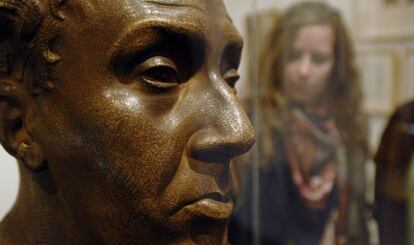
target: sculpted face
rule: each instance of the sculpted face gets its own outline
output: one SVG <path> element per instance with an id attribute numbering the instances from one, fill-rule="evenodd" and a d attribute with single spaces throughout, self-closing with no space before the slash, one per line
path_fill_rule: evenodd
<path id="1" fill-rule="evenodd" d="M 117 0 L 83 1 L 69 1 L 60 13 L 64 16 L 63 29 L 53 48 L 62 58 L 52 74 L 58 79 L 52 92 L 40 95 L 36 99 L 38 114 L 32 135 L 40 146 L 47 161 L 49 170 L 56 183 L 60 198 L 85 231 L 95 235 L 98 240 L 117 242 L 146 241 L 168 241 L 173 244 L 187 241 L 221 243 L 225 241 L 225 226 L 233 207 L 230 192 L 229 161 L 235 156 L 243 153 L 250 148 L 254 140 L 254 132 L 235 95 L 234 84 L 238 77 L 237 72 L 242 46 L 242 40 L 229 18 L 221 1 L 213 0 L 189 0 L 185 1 L 157 0 L 140 1 L 134 0 Z"/>
<path id="2" fill-rule="evenodd" d="M 302 27 L 298 30 L 294 36 L 292 43 L 288 48 L 284 71 L 284 88 L 287 95 L 295 102 L 305 104 L 310 104 L 319 102 L 324 96 L 329 83 L 334 65 L 335 56 L 334 53 L 334 46 L 335 36 L 332 28 L 328 25 L 310 25 Z"/>

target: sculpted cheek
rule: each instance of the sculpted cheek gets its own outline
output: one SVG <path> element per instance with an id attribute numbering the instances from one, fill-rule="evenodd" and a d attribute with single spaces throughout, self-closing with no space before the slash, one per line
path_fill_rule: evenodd
<path id="1" fill-rule="evenodd" d="M 119 89 L 115 90 L 113 89 L 109 89 L 104 91 L 104 95 L 106 99 L 116 107 L 121 110 L 139 111 L 143 109 L 142 106 L 142 102 L 139 97 L 134 94 L 128 89 Z"/>

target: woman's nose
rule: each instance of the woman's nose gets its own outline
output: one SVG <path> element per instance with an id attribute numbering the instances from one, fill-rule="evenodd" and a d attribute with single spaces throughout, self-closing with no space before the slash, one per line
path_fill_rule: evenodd
<path id="1" fill-rule="evenodd" d="M 307 56 L 305 56 L 300 60 L 298 72 L 301 77 L 307 77 L 309 75 L 311 66 L 311 58 Z"/>

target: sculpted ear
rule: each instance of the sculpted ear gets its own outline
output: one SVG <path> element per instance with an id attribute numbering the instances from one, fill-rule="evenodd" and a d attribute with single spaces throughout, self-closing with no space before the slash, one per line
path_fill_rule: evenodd
<path id="1" fill-rule="evenodd" d="M 43 153 L 40 147 L 33 139 L 29 130 L 33 127 L 35 113 L 33 97 L 28 92 L 22 83 L 18 81 L 5 79 L 0 80 L 0 139 L 2 144 L 7 151 L 14 156 L 27 168 L 33 171 L 40 171 L 46 168 Z"/>
<path id="2" fill-rule="evenodd" d="M 34 103 L 33 98 L 22 82 L 23 78 L 25 61 L 27 57 L 35 31 L 40 22 L 38 16 L 39 12 L 35 7 L 34 1 L 18 0 L 0 0 L 0 139 L 1 143 L 6 150 L 20 161 L 24 166 L 33 171 L 39 171 L 45 168 L 44 157 L 39 145 L 34 141 L 30 133 L 30 128 L 33 128 Z"/>

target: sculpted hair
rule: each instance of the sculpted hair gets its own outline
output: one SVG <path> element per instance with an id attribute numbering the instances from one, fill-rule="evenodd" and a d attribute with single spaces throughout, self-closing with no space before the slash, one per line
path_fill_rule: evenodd
<path id="1" fill-rule="evenodd" d="M 260 59 L 263 63 L 261 64 L 260 79 L 263 83 L 261 87 L 259 100 L 263 109 L 262 116 L 261 137 L 261 144 L 262 154 L 264 157 L 263 162 L 267 162 L 277 147 L 274 137 L 267 137 L 275 128 L 283 132 L 283 125 L 280 118 L 281 117 L 286 100 L 282 86 L 286 47 L 293 42 L 297 31 L 304 26 L 313 25 L 327 25 L 331 26 L 335 34 L 334 52 L 335 54 L 335 62 L 328 89 L 328 102 L 333 105 L 333 111 L 335 119 L 342 137 L 348 149 L 359 149 L 367 153 L 366 130 L 362 117 L 361 108 L 362 89 L 360 83 L 360 77 L 355 64 L 354 53 L 350 38 L 340 15 L 338 11 L 323 3 L 309 2 L 304 2 L 295 5 L 288 9 L 285 13 L 274 26 L 269 34 L 268 41 L 262 51 Z"/>
<path id="2" fill-rule="evenodd" d="M 48 90 L 53 88 L 54 79 L 51 75 L 51 70 L 56 63 L 62 58 L 59 55 L 51 50 L 53 43 L 58 35 L 64 18 L 59 14 L 59 8 L 64 0 L 0 0 L 0 75 L 2 78 L 11 76 L 25 83 L 28 89 L 34 94 L 38 93 L 42 90 Z"/>

